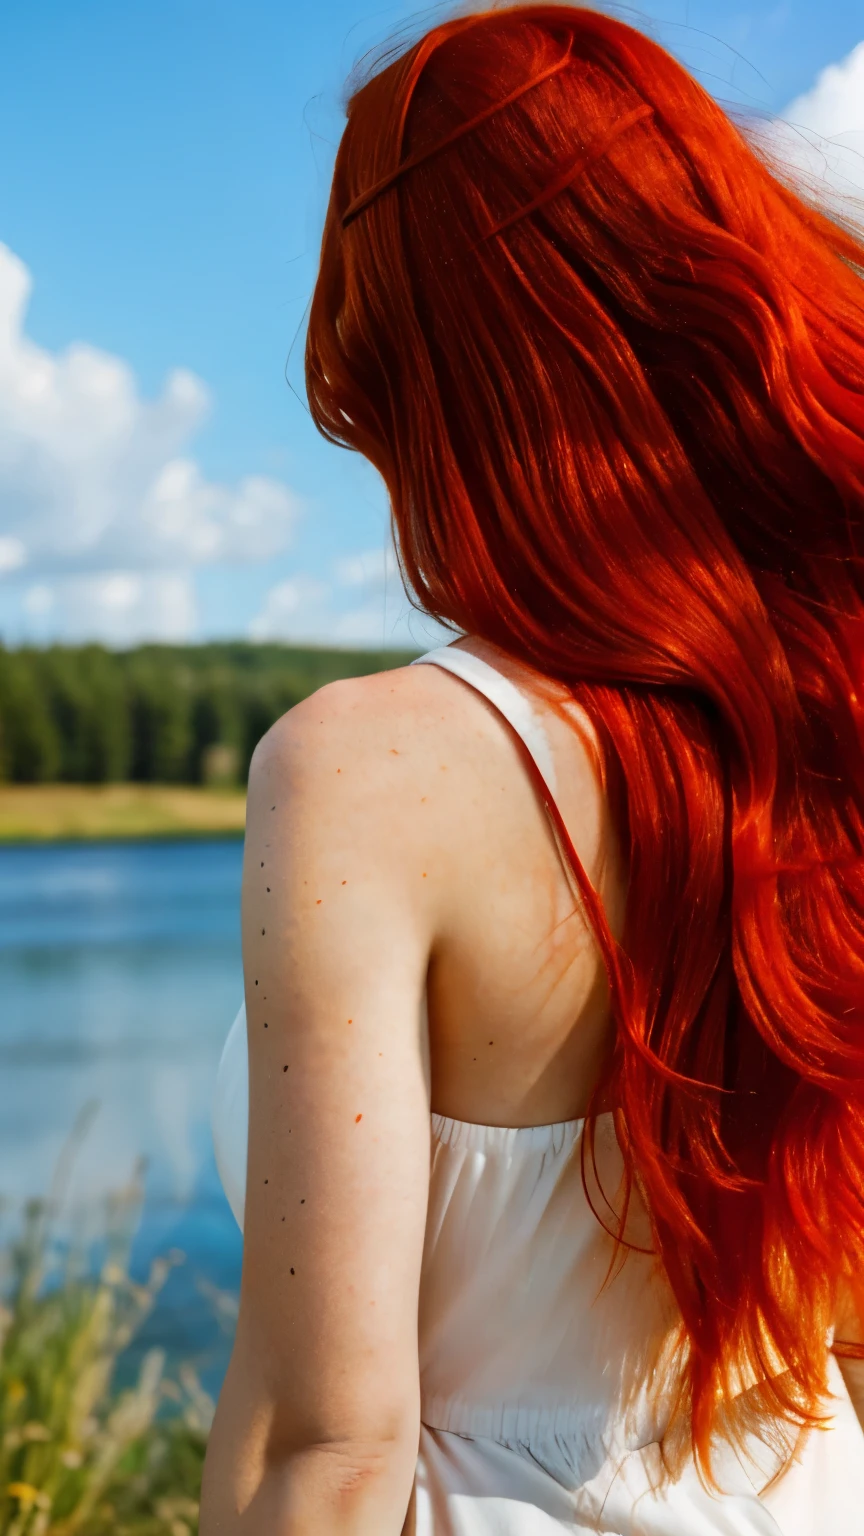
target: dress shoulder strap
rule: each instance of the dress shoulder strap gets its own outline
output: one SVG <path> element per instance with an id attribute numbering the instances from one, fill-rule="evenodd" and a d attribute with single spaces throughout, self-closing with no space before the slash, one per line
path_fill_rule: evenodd
<path id="1" fill-rule="evenodd" d="M 546 731 L 527 698 L 509 679 L 492 666 L 469 651 L 445 644 L 418 657 L 411 664 L 431 663 L 445 669 L 468 683 L 487 698 L 505 718 L 522 741 L 553 796 L 556 791 L 555 765 Z"/>
<path id="2" fill-rule="evenodd" d="M 615 946 L 600 899 L 590 880 L 573 843 L 556 801 L 556 778 L 554 760 L 546 731 L 531 706 L 529 700 L 507 677 L 469 651 L 446 644 L 417 657 L 411 664 L 431 663 L 443 668 L 464 680 L 487 698 L 507 722 L 522 745 L 525 763 L 550 822 L 562 862 L 574 879 L 604 959 L 616 1006 L 620 1003 L 621 980 Z"/>

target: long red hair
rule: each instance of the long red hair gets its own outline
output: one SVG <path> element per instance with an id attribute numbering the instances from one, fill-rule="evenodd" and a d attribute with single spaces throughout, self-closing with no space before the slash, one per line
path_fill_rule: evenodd
<path id="1" fill-rule="evenodd" d="M 308 335 L 307 384 L 313 417 L 324 435 L 367 456 L 386 481 L 403 572 L 422 609 L 462 631 L 485 638 L 569 689 L 593 720 L 630 875 L 625 931 L 616 945 L 597 900 L 587 902 L 608 972 L 618 1043 L 593 1103 L 619 1105 L 623 1151 L 650 1210 L 657 1247 L 684 1320 L 688 1422 L 703 1467 L 720 1412 L 743 1384 L 759 1380 L 762 1420 L 803 1425 L 819 1416 L 837 1296 L 864 1276 L 864 748 L 862 704 L 864 627 L 864 246 L 853 231 L 787 186 L 706 91 L 660 46 L 612 17 L 576 7 L 529 5 L 451 19 L 387 61 L 353 94 L 336 166 Z"/>

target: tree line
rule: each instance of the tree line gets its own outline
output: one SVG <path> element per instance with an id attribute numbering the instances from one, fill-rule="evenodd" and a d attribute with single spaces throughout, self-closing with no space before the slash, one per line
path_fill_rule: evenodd
<path id="1" fill-rule="evenodd" d="M 146 645 L 123 653 L 96 646 L 0 649 L 0 780 L 23 783 L 74 782 L 244 783 L 255 743 L 281 714 L 328 681 L 404 665 L 416 651 L 351 651 L 238 642 L 214 643 L 197 646 Z"/>

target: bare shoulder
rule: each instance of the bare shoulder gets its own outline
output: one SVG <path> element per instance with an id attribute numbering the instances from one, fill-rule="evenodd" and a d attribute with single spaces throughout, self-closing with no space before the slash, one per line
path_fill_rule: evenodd
<path id="1" fill-rule="evenodd" d="M 423 837 L 434 831 L 443 843 L 462 840 L 465 817 L 474 817 L 492 782 L 499 800 L 505 783 L 509 815 L 517 802 L 532 802 L 535 795 L 519 759 L 513 733 L 492 702 L 463 679 L 436 665 L 419 665 L 333 682 L 309 696 L 276 722 L 257 747 L 250 774 L 249 805 L 253 817 L 257 800 L 268 801 L 274 786 L 291 791 L 297 809 L 301 799 L 311 813 L 327 817 L 328 806 L 338 804 L 345 826 L 350 815 L 408 840 L 420 829 L 415 810 L 423 805 Z M 567 786 L 563 811 L 591 861 L 599 835 L 601 789 L 587 734 L 537 693 L 523 669 L 512 670 L 498 653 L 473 641 L 470 649 L 507 674 L 529 698 L 551 740 Z"/>
<path id="2" fill-rule="evenodd" d="M 278 719 L 256 748 L 250 773 L 250 793 L 254 794 L 261 781 L 272 782 L 275 774 L 286 784 L 326 787 L 337 776 L 351 783 L 355 793 L 388 798 L 402 786 L 409 791 L 425 776 L 432 759 L 458 762 L 469 742 L 490 733 L 482 701 L 436 666 L 404 666 L 380 673 L 328 683 Z"/>

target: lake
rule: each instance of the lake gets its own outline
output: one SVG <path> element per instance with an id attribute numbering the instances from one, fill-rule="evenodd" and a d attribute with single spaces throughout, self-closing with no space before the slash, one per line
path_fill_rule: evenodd
<path id="1" fill-rule="evenodd" d="M 70 1218 L 126 1183 L 139 1157 L 147 1158 L 145 1203 L 133 1250 L 133 1268 L 142 1275 L 155 1254 L 177 1247 L 187 1261 L 173 1272 L 135 1352 L 157 1341 L 166 1345 L 171 1360 L 194 1358 L 210 1390 L 219 1383 L 227 1357 L 229 1337 L 199 1293 L 201 1280 L 235 1292 L 239 1283 L 241 1238 L 216 1176 L 209 1124 L 210 1103 L 221 1048 L 242 996 L 239 914 L 242 844 L 238 839 L 0 847 L 0 1194 L 8 1206 L 2 1228 L 8 1236 L 23 1198 L 46 1194 L 76 1119 L 89 1104 L 92 1117 L 67 1171 Z"/>

